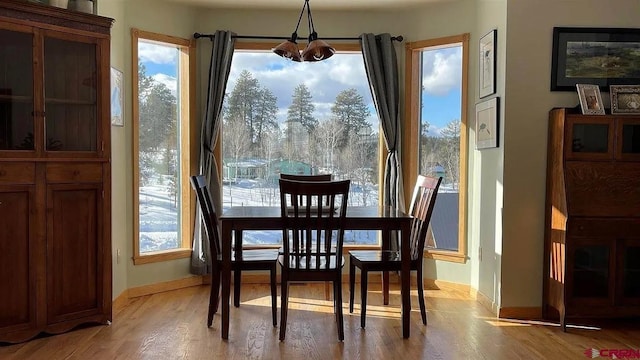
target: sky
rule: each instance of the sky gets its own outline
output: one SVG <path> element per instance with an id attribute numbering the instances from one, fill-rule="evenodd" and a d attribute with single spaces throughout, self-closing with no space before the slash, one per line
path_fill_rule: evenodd
<path id="1" fill-rule="evenodd" d="M 289 61 L 270 52 L 264 52 L 235 50 L 226 93 L 230 93 L 242 69 L 250 71 L 259 82 L 260 86 L 269 88 L 276 97 L 279 109 L 278 116 L 280 122 L 284 122 L 294 88 L 303 82 L 311 92 L 315 109 L 314 116 L 321 121 L 330 118 L 332 104 L 337 94 L 344 90 L 355 88 L 359 94 L 363 96 L 371 112 L 369 122 L 374 124 L 378 122 L 365 71 L 361 53 L 339 53 L 324 61 L 309 63 L 305 62 L 299 63 Z M 461 47 L 441 48 L 423 52 L 422 82 L 423 86 L 422 97 L 423 104 L 422 111 L 423 121 L 430 123 L 429 134 L 438 136 L 440 130 L 449 122 L 455 119 L 460 119 L 461 83 Z M 175 93 L 176 89 L 177 53 L 176 47 L 160 46 L 154 44 L 141 42 L 139 48 L 139 56 L 147 71 L 155 80 L 164 83 Z M 404 85 L 404 79 L 400 79 L 400 87 Z"/>

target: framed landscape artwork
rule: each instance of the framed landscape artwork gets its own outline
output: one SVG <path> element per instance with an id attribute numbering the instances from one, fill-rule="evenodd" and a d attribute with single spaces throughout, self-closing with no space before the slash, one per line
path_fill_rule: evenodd
<path id="1" fill-rule="evenodd" d="M 480 39 L 479 46 L 479 97 L 482 98 L 490 95 L 496 93 L 496 57 L 495 53 L 496 49 L 496 42 L 497 30 L 494 29 L 485 35 Z"/>
<path id="2" fill-rule="evenodd" d="M 553 31 L 553 38 L 551 84 L 551 91 L 574 91 L 576 84 L 595 84 L 603 91 L 607 91 L 610 85 L 625 85 L 640 84 L 640 29 L 608 28 L 579 28 L 555 27 Z"/>
<path id="3" fill-rule="evenodd" d="M 495 97 L 480 103 L 476 104 L 476 149 L 494 148 L 498 146 L 498 141 L 499 127 L 498 120 L 499 98 Z"/>
<path id="4" fill-rule="evenodd" d="M 610 85 L 611 112 L 613 114 L 633 114 L 635 115 L 640 114 L 640 85 Z"/>

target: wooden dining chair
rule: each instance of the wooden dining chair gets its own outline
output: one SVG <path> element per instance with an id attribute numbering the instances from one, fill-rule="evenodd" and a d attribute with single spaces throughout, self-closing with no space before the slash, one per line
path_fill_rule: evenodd
<path id="1" fill-rule="evenodd" d="M 289 174 L 281 173 L 280 176 L 281 179 L 289 180 L 306 181 L 332 181 L 332 174 L 321 174 L 311 175 Z M 325 299 L 330 300 L 331 287 L 329 281 L 325 285 Z M 282 253 L 282 248 L 280 248 L 280 253 Z"/>
<path id="2" fill-rule="evenodd" d="M 350 182 L 350 180 L 313 182 L 280 179 L 281 216 L 283 223 L 283 253 L 277 258 L 281 266 L 281 318 L 279 340 L 285 340 L 288 309 L 288 291 L 290 282 L 316 282 L 329 281 L 333 283 L 334 299 L 334 309 L 338 331 L 338 337 L 340 341 L 344 340 L 341 281 L 344 262 L 342 251 L 344 235 L 344 226 Z"/>
<path id="3" fill-rule="evenodd" d="M 220 235 L 218 225 L 218 220 L 205 179 L 204 175 L 190 176 L 191 184 L 195 191 L 199 203 L 207 237 L 209 240 L 212 263 L 212 279 L 207 324 L 210 328 L 213 316 L 217 311 L 219 304 L 222 260 Z M 277 249 L 243 250 L 236 247 L 232 253 L 231 266 L 235 276 L 234 287 L 234 306 L 239 307 L 240 287 L 239 278 L 242 270 L 268 270 L 270 274 L 270 283 L 272 303 L 272 316 L 273 326 L 277 326 L 277 309 L 276 272 L 278 253 Z M 230 238 L 223 241 L 231 241 Z"/>
<path id="4" fill-rule="evenodd" d="M 410 254 L 411 258 L 410 269 L 417 272 L 417 281 L 418 297 L 423 324 L 427 324 L 425 303 L 423 291 L 423 274 L 422 269 L 424 245 L 431 217 L 442 177 L 436 178 L 419 175 L 413 193 L 409 213 L 412 217 L 410 239 Z M 355 250 L 349 251 L 350 264 L 349 269 L 349 279 L 350 293 L 349 312 L 353 313 L 354 306 L 355 268 L 359 268 L 361 272 L 361 327 L 365 329 L 368 271 L 401 271 L 401 255 L 400 251 L 383 250 Z"/>

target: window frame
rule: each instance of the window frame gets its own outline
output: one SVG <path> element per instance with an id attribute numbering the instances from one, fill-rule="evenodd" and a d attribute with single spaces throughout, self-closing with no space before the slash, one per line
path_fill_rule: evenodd
<path id="1" fill-rule="evenodd" d="M 242 41 L 236 41 L 234 45 L 234 50 L 261 51 L 270 51 L 280 43 L 270 42 Z M 358 53 L 362 54 L 362 48 L 360 42 L 349 42 L 347 43 L 332 43 L 331 46 L 338 52 L 345 52 Z M 382 135 L 382 127 L 379 125 L 378 155 L 379 161 L 378 163 L 379 169 L 384 169 L 386 156 L 381 156 L 386 150 L 384 137 Z M 213 151 L 215 160 L 221 169 L 222 159 L 222 134 L 223 130 L 222 126 L 216 142 L 216 146 Z M 349 250 L 353 249 L 360 250 L 379 250 L 381 246 L 381 240 L 379 237 L 377 245 L 345 245 L 342 253 L 347 254 Z M 281 245 L 249 245 L 243 244 L 243 248 L 248 249 L 278 248 Z M 378 193 L 382 195 L 383 189 L 384 171 L 380 170 L 378 173 Z M 222 171 L 219 174 L 220 183 L 222 184 Z"/>
<path id="2" fill-rule="evenodd" d="M 405 199 L 409 199 L 419 171 L 419 158 L 418 153 L 412 150 L 418 148 L 420 132 L 420 107 L 421 99 L 420 80 L 422 63 L 421 58 L 421 52 L 427 48 L 445 47 L 449 45 L 458 43 L 462 44 L 461 94 L 460 143 L 460 165 L 458 247 L 457 251 L 434 249 L 424 249 L 425 258 L 448 261 L 458 263 L 464 263 L 467 259 L 467 203 L 468 183 L 467 179 L 468 157 L 468 78 L 469 56 L 469 32 L 464 34 L 405 43 L 405 124 L 403 134 L 402 158 L 404 170 L 404 177 L 403 182 L 405 195 Z"/>
<path id="3" fill-rule="evenodd" d="M 186 39 L 168 35 L 150 32 L 132 28 L 131 32 L 132 86 L 131 96 L 132 110 L 132 163 L 133 177 L 132 181 L 133 215 L 133 264 L 137 265 L 191 257 L 192 248 L 192 238 L 195 213 L 194 209 L 195 201 L 188 181 L 182 181 L 180 188 L 180 221 L 181 247 L 174 249 L 144 253 L 140 253 L 139 230 L 139 148 L 138 144 L 139 130 L 139 111 L 138 46 L 140 40 L 175 45 L 180 52 L 179 71 L 180 91 L 179 95 L 180 113 L 179 123 L 182 130 L 180 134 L 181 151 L 180 162 L 180 179 L 187 179 L 189 175 L 197 170 L 197 156 L 193 156 L 194 152 L 194 147 L 197 143 L 196 98 L 196 44 L 195 39 Z"/>

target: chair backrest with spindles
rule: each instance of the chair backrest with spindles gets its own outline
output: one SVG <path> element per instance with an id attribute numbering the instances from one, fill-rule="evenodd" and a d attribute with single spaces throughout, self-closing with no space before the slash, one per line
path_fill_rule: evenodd
<path id="1" fill-rule="evenodd" d="M 410 245 L 411 253 L 411 259 L 421 259 L 423 255 L 424 246 L 431 217 L 434 208 L 439 187 L 442 181 L 442 177 L 437 178 L 429 177 L 419 174 L 413 192 L 409 214 L 413 217 L 411 227 Z"/>

